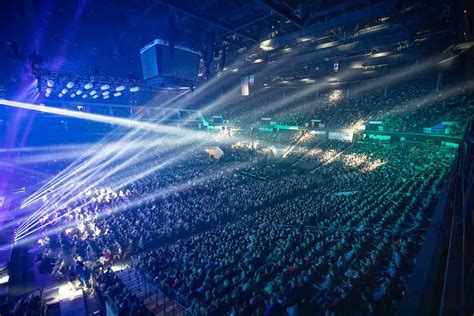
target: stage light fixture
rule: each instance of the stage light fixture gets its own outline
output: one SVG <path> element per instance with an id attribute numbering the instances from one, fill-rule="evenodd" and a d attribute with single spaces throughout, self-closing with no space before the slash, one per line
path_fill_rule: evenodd
<path id="1" fill-rule="evenodd" d="M 82 97 L 84 99 L 88 97 L 88 95 L 87 94 L 83 94 Z"/>
<path id="2" fill-rule="evenodd" d="M 92 83 L 88 83 L 84 85 L 84 89 L 88 90 L 92 88 L 93 86 L 93 84 Z"/>
<path id="3" fill-rule="evenodd" d="M 47 86 L 49 87 L 53 87 L 54 86 L 54 82 L 52 80 L 48 79 L 47 82 Z"/>
<path id="4" fill-rule="evenodd" d="M 100 96 L 96 94 L 94 96 L 93 94 L 93 99 L 96 99 Z"/>
<path id="5" fill-rule="evenodd" d="M 83 91 L 80 89 L 79 88 L 76 92 L 76 95 L 81 95 Z"/>
<path id="6" fill-rule="evenodd" d="M 75 98 L 76 96 L 76 94 L 75 93 L 71 93 L 70 96 L 71 98 Z"/>
<path id="7" fill-rule="evenodd" d="M 70 89 L 74 87 L 74 82 L 70 81 L 69 81 L 66 86 L 67 86 L 68 89 Z"/>
<path id="8" fill-rule="evenodd" d="M 63 88 L 61 92 L 64 96 L 65 93 L 66 95 L 68 91 L 69 90 L 65 88 L 64 89 Z"/>
<path id="9" fill-rule="evenodd" d="M 130 92 L 137 92 L 141 89 L 137 86 L 130 88 Z"/>
<path id="10" fill-rule="evenodd" d="M 111 87 L 107 84 L 105 84 L 101 86 L 100 89 L 103 90 L 107 90 Z"/>
<path id="11" fill-rule="evenodd" d="M 104 96 L 107 96 L 111 93 L 109 91 L 105 91 L 101 94 Z"/>
<path id="12" fill-rule="evenodd" d="M 117 92 L 113 94 L 115 96 L 113 97 L 118 97 L 122 95 L 122 93 L 121 92 Z"/>
<path id="13" fill-rule="evenodd" d="M 63 97 L 63 95 L 64 94 L 60 93 L 59 92 L 58 97 L 62 98 L 60 97 Z"/>
<path id="14" fill-rule="evenodd" d="M 46 94 L 50 94 L 52 91 L 53 90 L 49 87 L 47 88 L 46 88 L 45 92 L 46 90 Z"/>
<path id="15" fill-rule="evenodd" d="M 96 90 L 92 90 L 91 92 L 90 90 L 90 95 L 92 96 L 96 95 L 97 91 Z"/>
<path id="16" fill-rule="evenodd" d="M 103 98 L 104 99 L 108 99 L 110 97 L 108 95 L 104 95 Z"/>
<path id="17" fill-rule="evenodd" d="M 126 87 L 122 85 L 115 88 L 117 89 L 114 89 L 118 92 L 125 90 L 126 88 Z"/>

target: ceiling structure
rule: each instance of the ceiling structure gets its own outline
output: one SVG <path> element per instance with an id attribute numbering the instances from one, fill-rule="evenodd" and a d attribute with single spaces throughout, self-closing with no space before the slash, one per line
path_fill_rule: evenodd
<path id="1" fill-rule="evenodd" d="M 9 71 L 10 80 L 19 67 L 17 62 L 37 55 L 46 69 L 70 73 L 88 73 L 92 69 L 104 76 L 141 77 L 139 49 L 157 37 L 202 51 L 203 55 L 202 65 L 204 69 L 201 75 L 205 78 L 226 70 L 228 65 L 237 64 L 241 71 L 247 68 L 246 72 L 258 72 L 258 68 L 286 57 L 286 67 L 279 67 L 278 72 L 269 76 L 284 78 L 287 72 L 299 78 L 310 77 L 314 71 L 322 71 L 326 65 L 330 71 L 334 62 L 340 63 L 340 67 L 358 67 L 364 71 L 377 71 L 408 62 L 446 49 L 447 44 L 463 41 L 463 31 L 458 21 L 466 4 L 462 1 L 438 0 L 183 0 L 86 0 L 64 1 L 19 0 L 8 2 L 0 14 L 1 29 L 8 31 L 1 35 L 2 47 L 8 58 L 1 58 L 0 65 Z"/>

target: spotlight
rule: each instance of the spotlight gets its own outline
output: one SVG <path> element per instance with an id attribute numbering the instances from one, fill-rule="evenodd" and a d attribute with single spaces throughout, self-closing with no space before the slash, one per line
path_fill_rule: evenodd
<path id="1" fill-rule="evenodd" d="M 88 97 L 88 95 L 87 94 L 83 94 L 82 97 L 84 99 Z"/>
<path id="2" fill-rule="evenodd" d="M 75 98 L 76 96 L 76 94 L 75 93 L 71 93 L 70 96 L 71 98 Z"/>
<path id="3" fill-rule="evenodd" d="M 84 85 L 84 89 L 88 90 L 92 88 L 93 86 L 93 84 L 92 83 L 88 83 Z"/>
<path id="4" fill-rule="evenodd" d="M 379 53 L 375 53 L 370 56 L 370 57 L 374 58 L 385 57 L 390 55 L 390 52 L 377 52 Z"/>
<path id="5" fill-rule="evenodd" d="M 105 95 L 104 94 L 103 99 L 108 99 L 109 97 L 109 95 Z"/>
<path id="6" fill-rule="evenodd" d="M 91 92 L 90 90 L 90 95 L 92 96 L 96 95 L 97 91 L 96 90 L 92 90 Z"/>
<path id="7" fill-rule="evenodd" d="M 100 89 L 103 90 L 107 90 L 111 87 L 107 84 L 105 84 L 101 86 Z"/>
<path id="8" fill-rule="evenodd" d="M 137 92 L 141 89 L 137 86 L 130 88 L 130 92 Z"/>
<path id="9" fill-rule="evenodd" d="M 114 89 L 118 92 L 125 90 L 126 88 L 126 87 L 122 85 L 115 88 L 117 89 Z"/>
<path id="10" fill-rule="evenodd" d="M 65 93 L 66 95 L 68 91 L 69 90 L 65 88 L 64 89 L 63 88 L 61 92 L 64 96 Z"/>
<path id="11" fill-rule="evenodd" d="M 70 89 L 74 87 L 74 82 L 70 81 L 69 81 L 66 86 L 67 86 L 68 89 Z"/>
<path id="12" fill-rule="evenodd" d="M 52 91 L 53 90 L 49 87 L 47 88 L 46 88 L 45 92 L 46 90 L 46 94 L 50 94 Z"/>
<path id="13" fill-rule="evenodd" d="M 60 93 L 59 92 L 58 97 L 62 98 L 60 97 L 63 97 L 63 93 Z"/>
<path id="14" fill-rule="evenodd" d="M 121 92 L 117 92 L 113 94 L 115 98 L 116 97 L 120 96 L 123 94 Z"/>
<path id="15" fill-rule="evenodd" d="M 93 94 L 93 99 L 96 99 L 100 96 L 96 94 L 94 96 Z"/>
<path id="16" fill-rule="evenodd" d="M 47 82 L 47 86 L 49 87 L 53 87 L 54 86 L 54 82 L 52 80 L 48 79 Z"/>
<path id="17" fill-rule="evenodd" d="M 49 98 L 51 96 L 49 95 L 51 94 L 47 93 L 44 95 Z"/>
<path id="18" fill-rule="evenodd" d="M 107 96 L 111 93 L 109 91 L 105 91 L 101 94 L 104 96 Z"/>
<path id="19" fill-rule="evenodd" d="M 80 89 L 79 88 L 76 92 L 77 95 L 81 95 L 83 91 Z"/>

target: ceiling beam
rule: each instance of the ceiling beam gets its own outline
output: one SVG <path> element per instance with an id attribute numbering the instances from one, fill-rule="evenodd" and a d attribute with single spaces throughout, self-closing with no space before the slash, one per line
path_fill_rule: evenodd
<path id="1" fill-rule="evenodd" d="M 182 13 L 193 18 L 215 26 L 228 32 L 235 34 L 244 38 L 254 43 L 259 41 L 255 38 L 238 30 L 235 30 L 228 26 L 220 22 L 207 17 L 205 17 L 197 13 L 191 12 L 190 10 L 179 7 L 174 4 L 172 4 L 162 1 L 158 1 L 159 4 L 163 5 Z"/>
<path id="2" fill-rule="evenodd" d="M 239 26 L 233 29 L 233 32 L 228 32 L 218 37 L 225 37 L 229 35 L 230 34 L 235 34 L 236 31 L 239 31 L 246 28 L 251 26 L 272 16 L 273 15 L 270 11 L 270 13 L 264 15 L 249 22 Z"/>
<path id="3" fill-rule="evenodd" d="M 289 20 L 295 24 L 299 27 L 302 28 L 304 24 L 304 21 L 300 18 L 291 12 L 288 11 L 288 9 L 281 5 L 275 3 L 271 0 L 261 0 L 262 3 L 281 16 Z"/>

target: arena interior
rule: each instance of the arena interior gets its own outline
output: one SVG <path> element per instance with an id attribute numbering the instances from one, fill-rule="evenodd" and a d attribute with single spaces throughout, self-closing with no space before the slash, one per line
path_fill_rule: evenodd
<path id="1" fill-rule="evenodd" d="M 474 95 L 473 0 L 18 0 L 2 2 L 0 46 L 0 315 L 214 316 L 473 315 L 474 311 Z"/>

